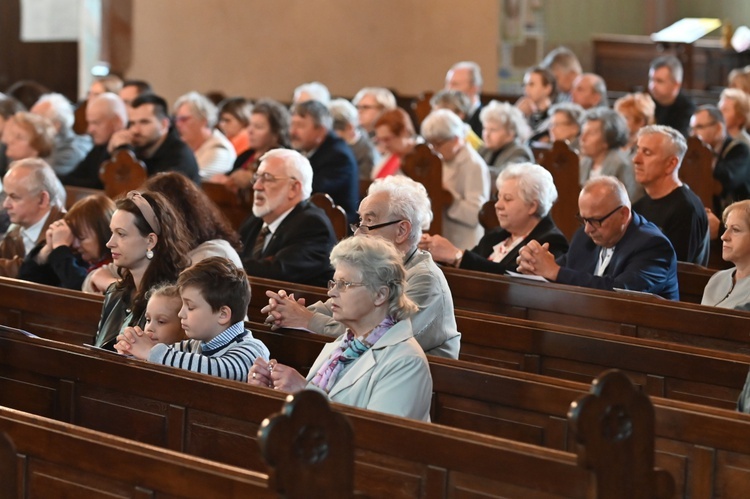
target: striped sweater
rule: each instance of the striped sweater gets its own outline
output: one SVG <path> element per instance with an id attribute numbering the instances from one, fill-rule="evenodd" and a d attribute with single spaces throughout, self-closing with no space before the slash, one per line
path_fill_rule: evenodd
<path id="1" fill-rule="evenodd" d="M 268 349 L 260 340 L 255 339 L 250 331 L 244 328 L 243 322 L 237 322 L 208 342 L 197 340 L 185 340 L 173 345 L 157 344 L 152 348 L 148 358 L 150 362 L 186 369 L 191 371 L 239 381 L 245 381 L 249 370 L 258 356 L 268 360 L 270 356 Z"/>

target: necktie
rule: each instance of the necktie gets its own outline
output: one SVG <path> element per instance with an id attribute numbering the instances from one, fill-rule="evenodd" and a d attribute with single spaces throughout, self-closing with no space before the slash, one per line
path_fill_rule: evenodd
<path id="1" fill-rule="evenodd" d="M 264 246 L 266 238 L 270 231 L 269 227 L 266 225 L 264 225 L 261 230 L 255 241 L 253 248 L 252 255 L 253 259 L 260 259 Z"/>

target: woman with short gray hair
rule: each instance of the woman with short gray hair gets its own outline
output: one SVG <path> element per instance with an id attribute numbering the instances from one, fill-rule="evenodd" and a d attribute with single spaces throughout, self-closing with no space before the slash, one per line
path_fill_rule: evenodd
<path id="1" fill-rule="evenodd" d="M 417 309 L 416 304 L 403 293 L 406 283 L 403 256 L 390 242 L 378 237 L 351 237 L 342 241 L 332 249 L 331 262 L 335 269 L 334 279 L 329 282 L 328 291 L 334 319 L 344 324 L 347 328 L 344 334 L 324 347 L 305 379 L 297 370 L 271 359 L 268 363 L 258 357 L 248 374 L 248 383 L 288 393 L 293 393 L 306 388 L 322 392 L 332 401 L 379 412 L 428 421 L 432 390 L 432 381 L 426 357 L 413 335 L 410 318 Z"/>
<path id="2" fill-rule="evenodd" d="M 435 261 L 465 269 L 502 274 L 508 271 L 515 271 L 517 267 L 516 261 L 520 248 L 533 239 L 543 244 L 547 243 L 551 253 L 558 257 L 566 253 L 568 248 L 568 242 L 548 214 L 557 197 L 557 191 L 550 173 L 541 166 L 529 162 L 510 165 L 500 173 L 497 179 L 498 199 L 495 205 L 499 226 L 485 234 L 476 246 L 471 249 L 462 250 L 443 237 L 424 235 L 419 247 L 431 253 Z"/>
<path id="3" fill-rule="evenodd" d="M 443 188 L 451 194 L 452 200 L 443 207 L 443 236 L 459 247 L 473 247 L 479 240 L 484 232 L 478 221 L 478 214 L 481 207 L 490 197 L 490 175 L 486 164 L 481 157 L 465 140 L 465 130 L 467 126 L 455 113 L 446 109 L 439 109 L 427 116 L 421 126 L 422 135 L 432 148 L 443 160 L 442 175 Z"/>
<path id="4" fill-rule="evenodd" d="M 507 165 L 522 162 L 533 162 L 533 155 L 529 148 L 524 144 L 531 134 L 531 130 L 523 114 L 517 107 L 505 102 L 492 101 L 480 111 L 480 117 L 483 127 L 482 134 L 485 146 L 478 151 L 488 165 L 491 177 L 491 186 L 495 183 L 497 177 Z"/>
<path id="5" fill-rule="evenodd" d="M 580 140 L 580 155 L 579 181 L 582 187 L 590 178 L 602 176 L 612 176 L 617 178 L 625 185 L 632 204 L 644 195 L 644 190 L 635 180 L 633 166 L 626 153 L 620 149 L 628 143 L 629 137 L 629 131 L 625 119 L 616 112 L 608 108 L 596 107 L 586 112 Z"/>

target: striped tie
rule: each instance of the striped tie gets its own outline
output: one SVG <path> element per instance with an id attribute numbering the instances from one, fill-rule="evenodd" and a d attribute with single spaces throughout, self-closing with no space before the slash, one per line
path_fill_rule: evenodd
<path id="1" fill-rule="evenodd" d="M 255 241 L 253 248 L 252 255 L 253 259 L 259 259 L 263 251 L 264 246 L 266 238 L 270 231 L 269 227 L 266 225 L 264 225 L 261 230 Z"/>

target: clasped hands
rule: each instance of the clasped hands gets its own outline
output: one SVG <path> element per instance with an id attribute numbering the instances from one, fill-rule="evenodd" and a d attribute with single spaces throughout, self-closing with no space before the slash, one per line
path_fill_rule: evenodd
<path id="1" fill-rule="evenodd" d="M 153 346 L 158 343 L 153 337 L 152 333 L 144 331 L 138 326 L 133 327 L 128 327 L 121 333 L 117 336 L 117 343 L 113 346 L 117 352 L 123 355 L 131 355 L 141 360 L 147 360 L 149 354 Z"/>
<path id="2" fill-rule="evenodd" d="M 560 266 L 556 263 L 554 255 L 549 250 L 549 243 L 539 244 L 536 240 L 532 240 L 519 250 L 519 255 L 517 259 L 518 268 L 517 269 L 520 273 L 540 276 L 552 281 L 556 280 L 559 272 Z"/>
<path id="3" fill-rule="evenodd" d="M 278 363 L 274 358 L 267 362 L 262 357 L 257 357 L 249 371 L 247 381 L 249 385 L 266 387 L 287 393 L 293 393 L 298 391 L 304 389 L 307 384 L 307 380 L 293 368 Z"/>
<path id="4" fill-rule="evenodd" d="M 293 292 L 289 296 L 284 290 L 280 290 L 276 293 L 270 290 L 265 293 L 269 299 L 269 304 L 261 309 L 261 313 L 268 314 L 264 322 L 271 325 L 271 329 L 274 330 L 284 327 L 290 327 L 307 328 L 309 324 L 309 320 L 314 315 L 305 306 L 305 298 L 295 299 Z"/>

